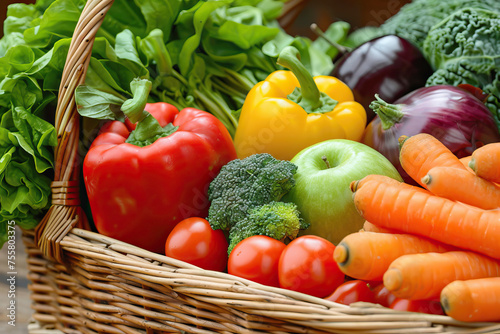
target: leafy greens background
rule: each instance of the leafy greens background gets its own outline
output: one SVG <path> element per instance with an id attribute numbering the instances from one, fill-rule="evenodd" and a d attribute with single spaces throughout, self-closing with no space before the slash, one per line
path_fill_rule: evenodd
<path id="1" fill-rule="evenodd" d="M 287 45 L 295 45 L 301 52 L 302 60 L 313 75 L 329 74 L 333 67 L 332 60 L 338 51 L 322 40 L 314 41 L 304 37 L 289 36 L 279 25 L 277 19 L 283 9 L 283 2 L 279 0 L 115 0 L 97 34 L 85 84 L 75 92 L 80 113 L 88 120 L 116 119 L 120 103 L 131 97 L 130 82 L 137 77 L 153 81 L 150 102 L 163 101 L 174 104 L 177 108 L 194 107 L 211 112 L 220 119 L 233 135 L 237 125 L 239 112 L 247 93 L 256 83 L 278 68 L 276 58 L 280 49 Z M 50 185 L 53 175 L 53 149 L 57 142 L 57 135 L 52 124 L 59 85 L 72 34 L 85 4 L 85 0 L 39 0 L 34 4 L 15 3 L 9 6 L 4 26 L 4 37 L 0 39 L 0 247 L 6 239 L 7 222 L 14 219 L 21 228 L 31 229 L 37 224 L 50 204 Z M 333 23 L 326 33 L 333 41 L 342 42 L 350 27 L 346 22 Z"/>

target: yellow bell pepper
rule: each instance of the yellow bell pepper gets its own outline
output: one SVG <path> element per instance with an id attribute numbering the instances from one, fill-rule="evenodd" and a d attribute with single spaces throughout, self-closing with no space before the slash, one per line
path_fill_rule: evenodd
<path id="1" fill-rule="evenodd" d="M 284 47 L 278 58 L 278 64 L 291 70 L 278 70 L 272 73 L 263 81 L 255 85 L 248 94 L 242 108 L 234 140 L 238 158 L 242 159 L 256 153 L 268 153 L 281 160 L 290 160 L 303 149 L 321 141 L 332 139 L 349 139 L 355 141 L 360 141 L 366 125 L 366 112 L 362 105 L 354 100 L 353 94 L 349 87 L 340 80 L 330 76 L 312 76 L 300 61 L 300 53 L 294 46 Z"/>

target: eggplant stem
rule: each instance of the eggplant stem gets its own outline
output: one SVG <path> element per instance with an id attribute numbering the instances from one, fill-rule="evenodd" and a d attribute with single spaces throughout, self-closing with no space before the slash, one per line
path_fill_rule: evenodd
<path id="1" fill-rule="evenodd" d="M 341 55 L 343 55 L 351 51 L 351 49 L 337 43 L 328 38 L 326 35 L 319 27 L 315 22 L 310 25 L 310 29 L 318 36 L 322 38 L 327 42 L 338 50 Z"/>

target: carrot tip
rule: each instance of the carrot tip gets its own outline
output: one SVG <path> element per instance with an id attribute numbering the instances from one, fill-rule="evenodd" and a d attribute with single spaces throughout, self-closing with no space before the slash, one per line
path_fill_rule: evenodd
<path id="1" fill-rule="evenodd" d="M 471 168 L 475 173 L 476 164 L 475 160 L 472 156 L 468 164 L 469 168 Z"/>
<path id="2" fill-rule="evenodd" d="M 397 290 L 402 286 L 403 280 L 402 274 L 400 270 L 395 268 L 391 268 L 387 270 L 383 276 L 383 281 L 384 285 L 389 291 L 393 291 Z"/>
<path id="3" fill-rule="evenodd" d="M 334 252 L 333 257 L 337 264 L 342 265 L 347 263 L 349 258 L 349 251 L 347 247 L 343 244 L 341 243 L 335 248 Z"/>
<path id="4" fill-rule="evenodd" d="M 408 139 L 408 136 L 404 135 L 403 135 L 398 138 L 398 142 L 400 146 L 403 145 L 404 141 Z"/>
<path id="5" fill-rule="evenodd" d="M 450 310 L 450 303 L 447 297 L 443 296 L 440 299 L 441 306 L 446 314 L 448 314 Z"/>

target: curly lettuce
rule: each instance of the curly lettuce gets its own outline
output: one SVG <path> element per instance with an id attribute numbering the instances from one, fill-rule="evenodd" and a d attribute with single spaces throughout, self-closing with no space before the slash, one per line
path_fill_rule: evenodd
<path id="1" fill-rule="evenodd" d="M 465 8 L 452 14 L 433 27 L 429 32 L 423 44 L 424 53 L 435 71 L 427 81 L 426 86 L 442 84 L 456 85 L 461 84 L 470 84 L 480 88 L 490 96 L 486 103 L 500 128 L 500 117 L 499 113 L 500 99 L 500 12 L 471 8 Z"/>

